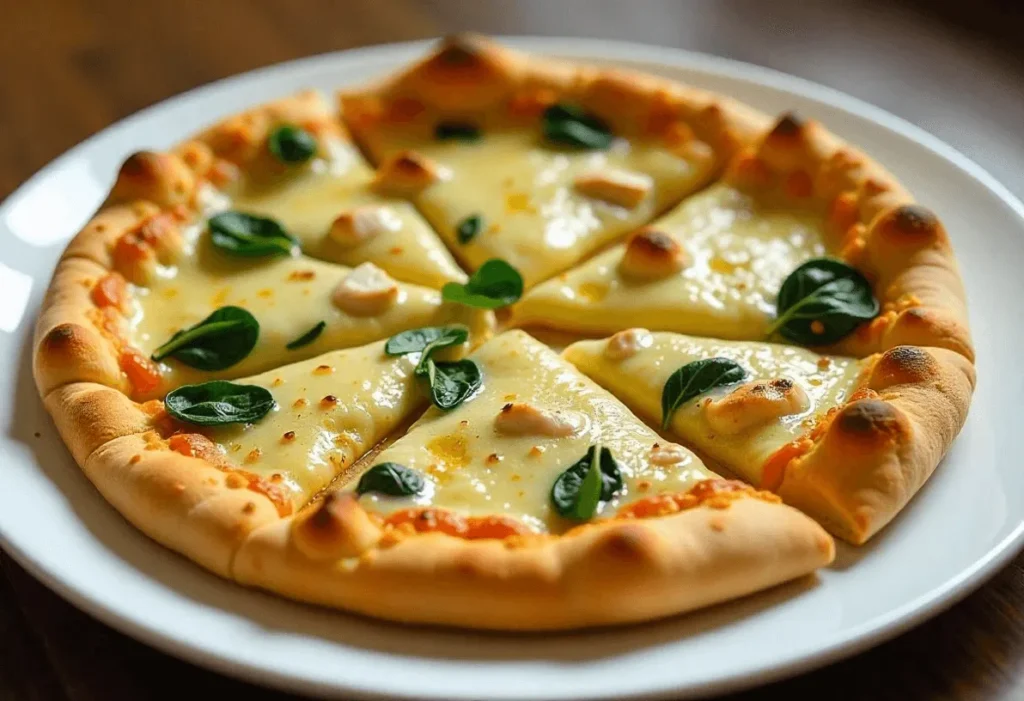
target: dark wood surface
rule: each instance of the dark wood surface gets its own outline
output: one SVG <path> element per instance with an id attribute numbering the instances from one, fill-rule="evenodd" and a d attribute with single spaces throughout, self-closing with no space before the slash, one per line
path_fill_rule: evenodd
<path id="1" fill-rule="evenodd" d="M 527 2 L 376 0 L 81 0 L 5 1 L 0 28 L 0 196 L 5 196 L 47 162 L 92 133 L 148 105 L 201 84 L 256 67 L 311 54 L 377 43 L 432 37 L 467 28 L 489 33 L 597 36 L 679 46 L 770 66 L 842 89 L 922 125 L 982 164 L 1018 194 L 1024 193 L 1024 142 L 1019 135 L 1024 119 L 1024 53 L 1018 47 L 1022 21 L 1013 2 L 811 2 L 794 0 L 673 2 L 536 0 Z M 99 700 L 186 698 L 203 691 L 253 699 L 278 699 L 284 696 L 199 669 L 153 650 L 102 625 L 54 595 L 6 556 L 0 553 L 0 700 Z M 869 652 L 812 673 L 728 698 L 756 701 L 773 697 L 835 699 L 1024 699 L 1024 560 L 1022 556 L 950 611 Z"/>

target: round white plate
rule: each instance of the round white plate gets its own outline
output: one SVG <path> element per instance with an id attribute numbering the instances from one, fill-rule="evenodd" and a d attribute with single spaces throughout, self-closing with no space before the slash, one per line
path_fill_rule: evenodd
<path id="1" fill-rule="evenodd" d="M 967 425 L 931 481 L 886 532 L 862 549 L 841 548 L 836 565 L 823 573 L 815 586 L 788 586 L 698 614 L 649 625 L 569 635 L 505 636 L 399 627 L 298 604 L 238 587 L 157 546 L 126 523 L 93 489 L 70 458 L 42 408 L 31 379 L 30 336 L 39 302 L 60 251 L 105 195 L 120 161 L 133 150 L 168 146 L 220 116 L 309 85 L 327 91 L 383 73 L 427 51 L 427 42 L 325 55 L 265 69 L 207 86 L 146 110 L 88 139 L 37 174 L 0 207 L 0 361 L 7 370 L 0 377 L 4 504 L 0 512 L 0 540 L 12 556 L 63 596 L 108 624 L 172 654 L 227 673 L 294 690 L 322 694 L 443 698 L 554 699 L 700 695 L 759 683 L 829 662 L 892 636 L 956 601 L 991 575 L 1018 551 L 1024 531 L 1024 476 L 1018 450 L 1024 377 L 1018 356 L 1024 344 L 1018 301 L 1024 296 L 1024 206 L 972 162 L 914 126 L 837 92 L 760 68 L 674 50 L 590 40 L 519 38 L 508 43 L 553 54 L 633 65 L 731 95 L 772 113 L 796 108 L 876 156 L 946 222 L 969 290 L 972 331 L 978 346 L 979 383 Z"/>

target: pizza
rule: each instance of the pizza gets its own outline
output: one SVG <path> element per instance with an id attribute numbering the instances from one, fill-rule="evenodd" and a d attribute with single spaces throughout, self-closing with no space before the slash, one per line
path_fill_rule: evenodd
<path id="1" fill-rule="evenodd" d="M 151 539 L 225 579 L 300 601 L 406 623 L 502 630 L 555 630 L 637 622 L 688 612 L 801 578 L 811 580 L 836 557 L 836 539 L 860 546 L 888 526 L 934 472 L 966 421 L 976 377 L 964 292 L 949 238 L 937 216 L 915 200 L 884 167 L 814 122 L 789 113 L 775 119 L 731 98 L 633 71 L 577 64 L 516 51 L 476 35 L 457 35 L 399 72 L 327 95 L 306 88 L 216 121 L 164 152 L 143 151 L 126 158 L 105 201 L 60 257 L 37 320 L 32 367 L 39 394 L 71 454 L 104 499 Z"/>

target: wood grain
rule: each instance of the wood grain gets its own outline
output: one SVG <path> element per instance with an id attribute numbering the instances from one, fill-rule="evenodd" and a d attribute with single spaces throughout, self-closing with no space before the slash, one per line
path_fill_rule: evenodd
<path id="1" fill-rule="evenodd" d="M 887 2 L 717 1 L 616 1 L 347 0 L 52 0 L 6 3 L 0 30 L 0 196 L 5 196 L 47 162 L 91 134 L 144 107 L 191 88 L 243 71 L 303 56 L 364 45 L 429 37 L 469 28 L 489 33 L 599 36 L 690 48 L 760 63 L 843 89 L 924 126 L 987 167 L 1017 193 L 1024 191 L 1024 141 L 1018 136 L 1024 113 L 1021 91 L 1024 57 L 1018 48 L 1022 21 L 1018 3 Z M 950 611 L 871 651 L 819 671 L 728 698 L 755 701 L 777 697 L 892 701 L 910 699 L 1024 699 L 1024 556 Z M 286 698 L 280 694 L 231 680 L 163 655 L 96 622 L 46 589 L 4 555 L 0 559 L 0 699 L 103 701 L 187 698 L 199 690 L 256 700 Z"/>

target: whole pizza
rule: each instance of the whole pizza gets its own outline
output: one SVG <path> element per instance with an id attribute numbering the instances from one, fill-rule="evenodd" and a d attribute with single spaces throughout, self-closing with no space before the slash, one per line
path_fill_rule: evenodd
<path id="1" fill-rule="evenodd" d="M 218 575 L 287 597 L 397 621 L 496 629 L 565 629 L 645 620 L 697 609 L 815 573 L 833 562 L 836 538 L 860 546 L 888 525 L 929 478 L 964 424 L 976 380 L 961 277 L 943 224 L 877 161 L 796 113 L 770 117 L 732 99 L 652 76 L 526 55 L 475 35 L 459 35 L 395 75 L 331 96 L 305 89 L 213 124 L 167 152 L 142 151 L 127 157 L 103 206 L 65 249 L 48 288 L 34 338 L 34 376 L 41 396 L 71 454 L 104 498 L 139 530 Z"/>

